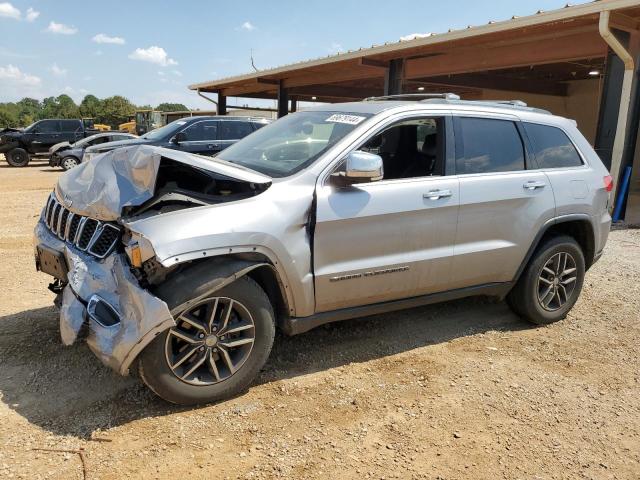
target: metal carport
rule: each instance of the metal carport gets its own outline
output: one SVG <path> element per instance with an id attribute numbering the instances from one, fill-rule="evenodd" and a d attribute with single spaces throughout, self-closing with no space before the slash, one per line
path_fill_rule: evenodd
<path id="1" fill-rule="evenodd" d="M 633 166 L 625 219 L 630 223 L 640 223 L 640 152 L 636 153 L 639 109 L 637 103 L 639 85 L 636 65 L 640 51 L 640 0 L 602 0 L 589 3 L 507 20 L 406 41 L 394 42 L 237 76 L 189 85 L 191 90 L 218 94 L 218 114 L 226 114 L 227 96 L 277 100 L 279 117 L 296 109 L 297 101 L 339 102 L 386 94 L 448 91 L 460 94 L 465 99 L 521 99 L 533 106 L 545 108 L 557 114 L 576 119 L 580 128 L 598 152 L 616 180 L 620 179 L 627 166 Z"/>

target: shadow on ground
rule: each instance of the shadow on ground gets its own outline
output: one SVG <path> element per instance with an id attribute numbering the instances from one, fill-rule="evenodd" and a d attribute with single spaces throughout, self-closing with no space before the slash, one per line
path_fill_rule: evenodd
<path id="1" fill-rule="evenodd" d="M 121 377 L 102 365 L 83 343 L 66 348 L 59 340 L 57 312 L 52 306 L 0 317 L 0 393 L 2 401 L 32 423 L 55 434 L 89 437 L 94 430 L 113 427 L 138 419 L 192 409 L 171 406 L 151 394 L 135 377 Z M 278 336 L 270 360 L 255 384 L 261 384 L 324 370 L 355 362 L 363 362 L 491 330 L 520 330 L 529 328 L 529 324 L 516 317 L 503 303 L 495 303 L 478 298 L 462 300 L 327 325 L 295 337 Z"/>

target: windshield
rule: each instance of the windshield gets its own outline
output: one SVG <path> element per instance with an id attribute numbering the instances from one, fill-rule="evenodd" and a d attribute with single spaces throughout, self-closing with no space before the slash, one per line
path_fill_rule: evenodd
<path id="1" fill-rule="evenodd" d="M 328 149 L 353 130 L 363 121 L 372 115 L 357 113 L 304 111 L 287 115 L 275 122 L 262 128 L 221 152 L 217 158 L 241 165 L 272 177 L 283 177 L 291 175 L 311 164 Z"/>
<path id="2" fill-rule="evenodd" d="M 157 140 L 166 137 L 174 135 L 178 130 L 187 123 L 183 120 L 176 120 L 164 126 L 151 131 L 142 136 L 141 138 L 149 140 Z"/>
<path id="3" fill-rule="evenodd" d="M 33 128 L 38 122 L 37 120 L 36 122 L 34 122 L 25 128 L 24 131 L 27 132 L 31 131 Z"/>

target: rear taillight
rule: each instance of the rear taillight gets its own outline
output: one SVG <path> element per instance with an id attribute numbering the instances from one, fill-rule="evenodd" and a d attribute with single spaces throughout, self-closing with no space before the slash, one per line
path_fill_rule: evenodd
<path id="1" fill-rule="evenodd" d="M 610 175 L 606 175 L 608 176 L 603 177 L 604 186 L 606 191 L 609 192 L 611 192 L 613 188 L 613 180 L 611 176 Z"/>

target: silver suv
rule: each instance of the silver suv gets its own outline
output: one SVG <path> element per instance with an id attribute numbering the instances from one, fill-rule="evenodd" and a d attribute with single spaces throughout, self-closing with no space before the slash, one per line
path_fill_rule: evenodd
<path id="1" fill-rule="evenodd" d="M 249 385 L 269 357 L 276 329 L 293 336 L 322 324 L 474 295 L 504 298 L 517 314 L 540 325 L 563 319 L 579 297 L 586 270 L 601 256 L 610 229 L 609 196 L 613 180 L 574 122 L 515 102 L 472 102 L 448 94 L 429 98 L 374 98 L 362 102 L 326 105 L 291 114 L 259 130 L 212 158 L 150 146 L 125 147 L 99 156 L 62 175 L 35 228 L 36 268 L 56 277 L 50 287 L 59 296 L 61 337 L 66 345 L 83 337 L 102 362 L 124 375 L 134 369 L 153 391 L 170 402 L 190 404 L 214 401 L 239 393 Z"/>

